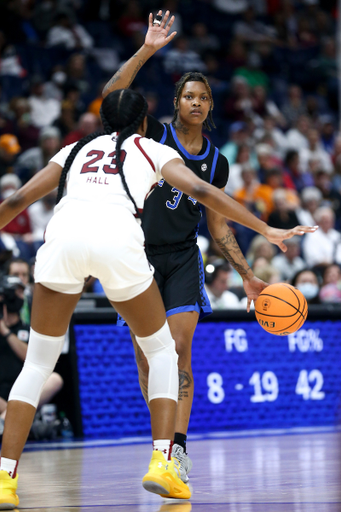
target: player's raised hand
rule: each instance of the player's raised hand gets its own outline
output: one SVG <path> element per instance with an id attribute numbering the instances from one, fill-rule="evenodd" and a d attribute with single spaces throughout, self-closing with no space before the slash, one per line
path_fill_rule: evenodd
<path id="1" fill-rule="evenodd" d="M 145 39 L 145 45 L 152 48 L 156 51 L 168 44 L 176 36 L 176 32 L 171 33 L 173 34 L 168 35 L 171 27 L 172 27 L 175 18 L 173 15 L 169 20 L 170 12 L 168 9 L 162 18 L 162 10 L 159 10 L 156 16 L 150 13 L 149 18 L 148 30 Z M 167 25 L 168 19 L 169 21 Z"/>
<path id="2" fill-rule="evenodd" d="M 313 233 L 317 230 L 319 226 L 315 226 L 311 227 L 307 226 L 297 226 L 294 228 L 287 230 L 272 228 L 268 226 L 265 234 L 264 235 L 268 241 L 274 244 L 279 246 L 279 247 L 283 252 L 287 252 L 287 248 L 283 241 L 284 240 L 289 239 L 296 235 L 302 236 L 307 233 Z"/>

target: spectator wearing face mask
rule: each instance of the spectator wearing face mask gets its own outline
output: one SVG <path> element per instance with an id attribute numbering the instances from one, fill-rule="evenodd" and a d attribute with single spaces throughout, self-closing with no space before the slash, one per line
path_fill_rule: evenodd
<path id="1" fill-rule="evenodd" d="M 320 296 L 321 302 L 326 303 L 341 303 L 341 269 L 339 265 L 335 264 L 332 264 L 327 266 L 324 270 L 323 275 L 323 281 L 322 286 L 320 292 Z"/>
<path id="2" fill-rule="evenodd" d="M 303 269 L 296 273 L 292 280 L 292 285 L 302 292 L 302 293 L 306 299 L 308 304 L 319 304 L 321 303 L 319 295 L 320 288 L 317 275 L 311 270 L 307 269 Z"/>

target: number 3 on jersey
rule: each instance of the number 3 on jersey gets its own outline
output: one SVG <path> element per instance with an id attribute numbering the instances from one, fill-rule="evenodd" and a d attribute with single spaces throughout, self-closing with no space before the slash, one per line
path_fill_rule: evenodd
<path id="1" fill-rule="evenodd" d="M 181 191 L 174 187 L 170 191 L 175 193 L 173 197 L 171 202 L 171 200 L 167 200 L 166 203 L 166 207 L 172 210 L 175 210 L 178 206 L 180 201 L 183 194 Z M 189 200 L 195 205 L 198 201 L 189 196 L 188 199 Z M 159 186 L 163 185 L 164 180 L 161 180 L 162 184 L 160 185 L 161 182 L 159 182 Z"/>
<path id="2" fill-rule="evenodd" d="M 100 161 L 105 156 L 105 152 L 100 150 L 92 150 L 87 153 L 86 157 L 90 157 L 93 156 L 93 158 L 82 166 L 81 173 L 87 173 L 91 172 L 96 173 L 98 172 L 99 166 L 94 166 L 93 164 Z M 119 171 L 117 167 L 116 151 L 109 153 L 108 157 L 111 157 L 111 161 L 110 165 L 103 165 L 102 170 L 107 174 L 118 174 Z M 121 150 L 120 159 L 123 165 L 126 156 L 126 152 L 123 150 Z"/>

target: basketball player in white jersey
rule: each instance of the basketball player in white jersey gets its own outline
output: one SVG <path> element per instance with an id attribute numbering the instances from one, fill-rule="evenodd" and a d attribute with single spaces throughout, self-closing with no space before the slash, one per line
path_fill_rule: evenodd
<path id="1" fill-rule="evenodd" d="M 314 228 L 300 227 L 287 231 L 270 228 L 223 192 L 196 177 L 184 164 L 176 151 L 144 137 L 147 126 L 147 104 L 143 96 L 130 90 L 118 90 L 111 93 L 103 100 L 101 115 L 105 133 L 89 135 L 75 144 L 64 148 L 37 174 L 23 187 L 0 205 L 0 230 L 29 205 L 59 186 L 55 215 L 47 226 L 45 243 L 37 253 L 31 327 L 27 356 L 24 366 L 10 393 L 2 445 L 0 465 L 0 509 L 14 509 L 20 503 L 17 494 L 17 466 L 33 420 L 42 387 L 53 370 L 60 354 L 72 313 L 81 295 L 85 278 L 90 274 L 99 279 L 112 305 L 127 321 L 148 361 L 149 367 L 149 402 L 153 442 L 153 452 L 148 472 L 142 480 L 146 490 L 168 497 L 190 499 L 190 489 L 179 479 L 176 462 L 171 457 L 178 392 L 178 377 L 177 356 L 166 318 L 165 310 L 144 251 L 144 234 L 136 217 L 142 211 L 145 197 L 161 178 L 214 210 L 263 234 L 272 242 L 283 248 L 283 240 L 297 234 L 314 231 Z M 66 181 L 66 194 L 62 199 Z"/>

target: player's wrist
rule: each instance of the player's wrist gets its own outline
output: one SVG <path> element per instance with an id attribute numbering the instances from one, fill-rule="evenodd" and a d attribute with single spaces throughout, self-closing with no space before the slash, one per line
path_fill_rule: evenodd
<path id="1" fill-rule="evenodd" d="M 144 43 L 141 48 L 140 51 L 142 53 L 146 60 L 155 54 L 157 50 L 153 45 L 148 45 L 147 43 Z"/>

